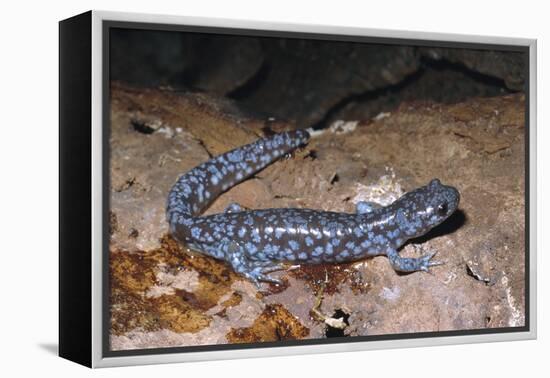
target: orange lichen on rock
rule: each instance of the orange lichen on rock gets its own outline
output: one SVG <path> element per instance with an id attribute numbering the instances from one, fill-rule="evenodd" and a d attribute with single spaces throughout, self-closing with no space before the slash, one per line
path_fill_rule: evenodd
<path id="1" fill-rule="evenodd" d="M 124 251 L 112 251 L 110 255 L 111 309 L 111 323 L 114 334 L 122 334 L 133 329 L 140 328 L 151 331 L 165 328 L 177 332 L 196 332 L 208 326 L 211 318 L 205 312 L 216 305 L 220 299 L 229 291 L 235 275 L 224 263 L 199 255 L 190 254 L 170 237 L 163 237 L 160 248 L 149 251 L 128 252 Z M 192 292 L 177 287 L 163 286 L 157 278 L 160 272 L 177 272 L 183 270 L 198 272 L 198 284 Z M 149 294 L 151 289 L 160 286 L 170 290 L 157 290 L 158 294 Z M 226 306 L 236 303 L 236 298 L 231 302 L 232 296 Z"/>
<path id="2" fill-rule="evenodd" d="M 251 327 L 232 329 L 226 336 L 227 340 L 232 343 L 242 343 L 263 342 L 289 340 L 301 339 L 305 337 L 309 334 L 309 329 L 302 325 L 300 321 L 280 304 L 267 305 L 263 312 L 254 322 Z"/>

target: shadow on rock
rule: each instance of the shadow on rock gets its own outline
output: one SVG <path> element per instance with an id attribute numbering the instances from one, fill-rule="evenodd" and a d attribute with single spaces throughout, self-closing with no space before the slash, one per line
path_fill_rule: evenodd
<path id="1" fill-rule="evenodd" d="M 431 239 L 449 234 L 451 234 L 460 228 L 465 224 L 467 220 L 467 216 L 463 211 L 459 209 L 446 220 L 442 223 L 429 231 L 429 232 L 422 236 L 409 240 L 408 244 L 421 244 L 426 242 Z"/>

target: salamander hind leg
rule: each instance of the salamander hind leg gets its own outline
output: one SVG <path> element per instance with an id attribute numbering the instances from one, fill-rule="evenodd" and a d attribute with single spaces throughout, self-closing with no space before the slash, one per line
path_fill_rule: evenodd
<path id="1" fill-rule="evenodd" d="M 433 266 L 442 265 L 444 262 L 432 261 L 431 262 L 431 258 L 435 255 L 435 252 L 427 254 L 421 257 L 417 258 L 407 258 L 399 256 L 398 252 L 394 249 L 390 249 L 387 253 L 387 256 L 394 270 L 401 272 L 429 271 L 429 267 Z"/>
<path id="2" fill-rule="evenodd" d="M 278 284 L 284 284 L 281 280 L 270 276 L 269 273 L 285 269 L 284 264 L 274 264 L 270 261 L 258 261 L 249 259 L 246 255 L 244 248 L 236 242 L 232 241 L 224 244 L 222 247 L 226 257 L 225 259 L 230 263 L 235 271 L 255 283 L 255 284 L 259 289 L 261 281 Z"/>

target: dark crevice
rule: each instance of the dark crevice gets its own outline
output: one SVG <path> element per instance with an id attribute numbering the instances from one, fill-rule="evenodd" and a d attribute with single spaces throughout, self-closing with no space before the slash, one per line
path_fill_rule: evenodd
<path id="1" fill-rule="evenodd" d="M 257 90 L 261 88 L 264 83 L 267 79 L 271 70 L 270 64 L 264 61 L 264 62 L 253 76 L 242 85 L 236 88 L 229 92 L 226 96 L 227 97 L 234 100 L 242 100 L 247 98 L 254 94 Z"/>
<path id="2" fill-rule="evenodd" d="M 404 79 L 397 83 L 373 90 L 351 95 L 343 98 L 330 108 L 320 120 L 311 127 L 316 130 L 324 129 L 330 125 L 336 115 L 348 105 L 355 102 L 364 102 L 373 101 L 384 96 L 397 95 L 406 88 L 415 84 L 429 71 L 453 71 L 465 75 L 473 81 L 481 84 L 499 89 L 505 93 L 513 93 L 518 92 L 507 88 L 504 80 L 490 75 L 484 74 L 469 68 L 460 63 L 455 63 L 444 59 L 436 60 L 421 56 L 420 61 L 421 65 L 419 69 L 405 77 Z"/>
<path id="3" fill-rule="evenodd" d="M 312 126 L 314 130 L 319 130 L 329 127 L 335 115 L 352 102 L 362 102 L 374 100 L 379 97 L 397 93 L 406 87 L 417 82 L 424 73 L 424 69 L 420 68 L 420 69 L 406 77 L 398 83 L 390 85 L 389 86 L 349 96 L 343 98 L 330 108 L 320 120 Z"/>
<path id="4" fill-rule="evenodd" d="M 146 121 L 136 120 L 137 119 L 133 119 L 130 121 L 131 125 L 135 131 L 148 135 L 153 134 L 156 130 L 156 129 L 148 125 Z"/>
<path id="5" fill-rule="evenodd" d="M 419 59 L 423 67 L 436 71 L 443 71 L 448 70 L 457 72 L 463 74 L 478 83 L 497 88 L 499 88 L 508 93 L 514 93 L 518 91 L 509 89 L 503 79 L 479 72 L 469 68 L 463 64 L 450 61 L 446 59 L 438 59 L 440 60 L 433 59 L 423 56 Z"/>
<path id="6" fill-rule="evenodd" d="M 270 121 L 266 121 L 266 126 L 262 127 L 262 129 L 261 129 L 265 137 L 270 137 L 277 133 L 269 126 Z"/>
<path id="7" fill-rule="evenodd" d="M 477 280 L 479 280 L 478 276 L 475 275 L 468 264 L 466 264 L 466 271 L 467 275 Z"/>
<path id="8" fill-rule="evenodd" d="M 399 83 L 390 85 L 379 89 L 371 90 L 358 94 L 354 94 L 343 98 L 329 109 L 325 114 L 321 120 L 320 120 L 312 126 L 314 130 L 319 130 L 328 127 L 336 114 L 349 104 L 355 102 L 364 102 L 374 100 L 379 97 L 397 93 L 406 87 L 417 82 L 424 73 L 425 69 L 422 68 L 407 76 Z"/>
<path id="9" fill-rule="evenodd" d="M 339 337 L 346 337 L 349 336 L 345 334 L 343 329 L 336 328 L 329 325 L 328 324 L 325 332 L 325 336 L 328 338 Z M 341 318 L 346 325 L 347 327 L 349 324 L 349 320 L 350 315 L 340 309 L 337 309 L 332 316 L 332 318 L 336 319 Z"/>
<path id="10" fill-rule="evenodd" d="M 467 275 L 475 279 L 476 280 L 481 282 L 488 286 L 492 286 L 491 282 L 492 281 L 488 278 L 483 277 L 472 270 L 470 266 L 466 263 L 466 271 Z"/>
<path id="11" fill-rule="evenodd" d="M 317 158 L 317 151 L 315 149 L 311 149 L 308 154 L 304 156 L 304 159 L 309 158 L 312 160 L 316 160 Z"/>
<path id="12" fill-rule="evenodd" d="M 206 146 L 203 140 L 199 139 L 196 139 L 199 144 L 205 151 L 208 155 L 211 160 L 214 156 Z"/>
<path id="13" fill-rule="evenodd" d="M 179 86 L 183 86 L 186 90 L 190 88 L 196 88 L 196 84 L 201 74 L 201 68 L 198 64 L 194 64 L 187 67 L 180 72 L 173 75 L 169 82 L 179 83 Z"/>
<path id="14" fill-rule="evenodd" d="M 121 185 L 117 187 L 114 187 L 113 190 L 118 193 L 118 192 L 122 192 L 129 189 L 130 188 L 135 185 L 137 181 L 135 177 L 130 177 L 132 178 L 129 178 Z"/>

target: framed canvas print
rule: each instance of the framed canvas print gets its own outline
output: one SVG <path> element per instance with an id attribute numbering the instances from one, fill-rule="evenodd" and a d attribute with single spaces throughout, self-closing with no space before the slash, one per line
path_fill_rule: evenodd
<path id="1" fill-rule="evenodd" d="M 301 25 L 91 11 L 60 22 L 60 356 L 88 366 L 99 367 L 139 364 L 526 339 L 536 337 L 535 262 L 536 176 L 535 146 L 536 40 Z"/>

